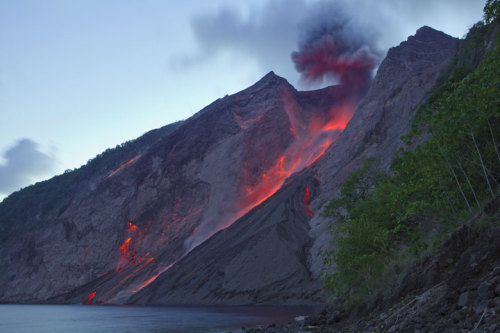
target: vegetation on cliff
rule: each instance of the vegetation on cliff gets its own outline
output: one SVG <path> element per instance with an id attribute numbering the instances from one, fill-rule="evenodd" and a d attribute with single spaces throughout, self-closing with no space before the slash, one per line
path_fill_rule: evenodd
<path id="1" fill-rule="evenodd" d="M 332 226 L 334 248 L 325 254 L 325 286 L 335 293 L 345 296 L 348 302 L 355 302 L 373 290 L 390 268 L 394 276 L 402 273 L 401 263 L 409 258 L 416 258 L 430 249 L 439 238 L 482 210 L 483 206 L 498 195 L 498 183 L 500 179 L 500 53 L 498 27 L 498 1 L 487 1 L 484 13 L 485 22 L 479 22 L 471 28 L 449 68 L 434 91 L 420 109 L 408 135 L 403 138 L 407 146 L 400 150 L 391 168 L 391 174 L 380 174 L 376 158 L 368 160 L 343 184 L 338 198 L 331 201 L 324 211 L 324 215 L 336 219 Z"/>

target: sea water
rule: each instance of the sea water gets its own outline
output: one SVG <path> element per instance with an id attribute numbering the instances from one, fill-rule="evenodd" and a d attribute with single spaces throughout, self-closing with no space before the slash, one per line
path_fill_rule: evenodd
<path id="1" fill-rule="evenodd" d="M 240 332 L 242 327 L 252 327 L 260 325 L 278 324 L 293 321 L 296 316 L 312 314 L 315 308 L 307 307 L 243 306 L 224 307 L 218 306 L 211 307 L 175 306 L 118 306 L 104 305 L 100 306 L 78 305 L 0 305 L 0 333 L 30 333 L 34 332 L 45 333 L 67 332 L 71 333 L 90 332 L 170 332 L 174 333 L 189 332 Z"/>

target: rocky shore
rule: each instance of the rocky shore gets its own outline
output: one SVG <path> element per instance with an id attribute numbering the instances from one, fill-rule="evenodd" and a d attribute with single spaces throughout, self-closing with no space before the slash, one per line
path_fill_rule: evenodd
<path id="1" fill-rule="evenodd" d="M 453 232 L 450 237 L 431 255 L 425 258 L 414 266 L 399 285 L 383 292 L 348 311 L 340 306 L 329 305 L 316 316 L 297 318 L 295 322 L 282 325 L 275 325 L 246 329 L 246 333 L 352 332 L 500 332 L 500 221 L 497 210 L 496 214 L 477 216 L 474 223 L 462 226 Z"/>

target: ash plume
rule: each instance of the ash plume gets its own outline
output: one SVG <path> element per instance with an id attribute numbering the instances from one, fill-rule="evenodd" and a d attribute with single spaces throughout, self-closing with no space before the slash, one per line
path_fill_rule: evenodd
<path id="1" fill-rule="evenodd" d="M 297 70 L 301 75 L 302 80 L 306 83 L 318 84 L 324 81 L 332 81 L 347 86 L 357 92 L 362 93 L 366 90 L 372 77 L 372 71 L 379 63 L 381 56 L 375 47 L 376 38 L 370 35 L 369 29 L 358 24 L 349 17 L 342 8 L 331 3 L 322 8 L 322 15 L 316 16 L 316 19 L 306 22 L 300 42 L 298 51 L 293 52 L 291 56 Z"/>

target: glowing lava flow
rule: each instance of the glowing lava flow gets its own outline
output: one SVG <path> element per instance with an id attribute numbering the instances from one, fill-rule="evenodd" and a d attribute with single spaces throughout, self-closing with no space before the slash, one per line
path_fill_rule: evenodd
<path id="1" fill-rule="evenodd" d="M 340 133 L 345 128 L 355 109 L 355 102 L 347 99 L 337 103 L 332 108 L 305 110 L 297 103 L 297 98 L 285 89 L 281 96 L 283 108 L 281 112 L 283 116 L 282 122 L 287 127 L 276 130 L 276 135 L 281 135 L 285 137 L 285 146 L 278 151 L 272 151 L 275 147 L 269 145 L 270 141 L 260 140 L 260 148 L 248 154 L 248 160 L 255 163 L 246 164 L 242 161 L 243 168 L 238 176 L 237 193 L 231 204 L 231 208 L 236 213 L 226 215 L 216 227 L 208 230 L 202 225 L 190 225 L 192 231 L 185 244 L 186 251 L 184 255 L 201 242 L 219 230 L 227 228 L 236 220 L 271 196 L 282 187 L 286 179 L 318 160 L 337 138 Z M 181 197 L 177 197 L 172 208 L 171 222 L 167 225 L 162 222 L 159 234 L 167 239 L 175 234 L 175 229 L 182 227 L 184 221 L 193 214 L 198 216 L 200 211 L 196 209 L 183 207 L 185 202 Z M 249 144 L 254 144 L 256 135 L 263 131 L 255 131 L 268 120 L 262 109 L 258 109 L 252 116 L 243 117 L 241 113 L 235 112 L 235 118 L 247 139 Z M 143 239 L 145 234 L 133 224 L 129 222 L 128 237 L 121 246 L 122 259 L 125 264 L 140 263 L 139 268 L 148 257 L 138 256 L 136 252 L 132 250 L 138 239 Z M 129 292 L 135 293 L 149 285 L 174 264 L 175 261 L 163 269 L 153 271 L 142 283 L 138 283 Z M 307 216 L 312 217 L 313 213 L 309 206 L 311 186 L 307 185 L 304 200 Z M 160 246 L 169 246 L 166 242 Z M 125 279 L 130 278 L 130 273 Z"/>
<path id="2" fill-rule="evenodd" d="M 117 173 L 124 167 L 129 166 L 139 159 L 142 155 L 142 154 L 133 158 L 119 166 L 116 170 L 110 173 L 106 178 L 107 179 L 113 176 Z"/>
<path id="3" fill-rule="evenodd" d="M 288 177 L 310 165 L 321 157 L 329 146 L 334 142 L 340 133 L 346 126 L 353 114 L 355 107 L 355 103 L 348 100 L 338 104 L 329 110 L 326 114 L 312 115 L 307 124 L 301 119 L 299 106 L 289 92 L 283 91 L 282 96 L 284 108 L 288 116 L 290 126 L 289 130 L 294 139 L 283 154 L 268 168 L 260 170 L 260 177 L 254 182 L 244 171 L 240 176 L 240 196 L 236 204 L 238 212 L 236 219 L 227 222 L 226 228 L 238 218 L 273 195 L 284 183 Z M 308 209 L 308 215 L 312 217 L 312 212 Z"/>

